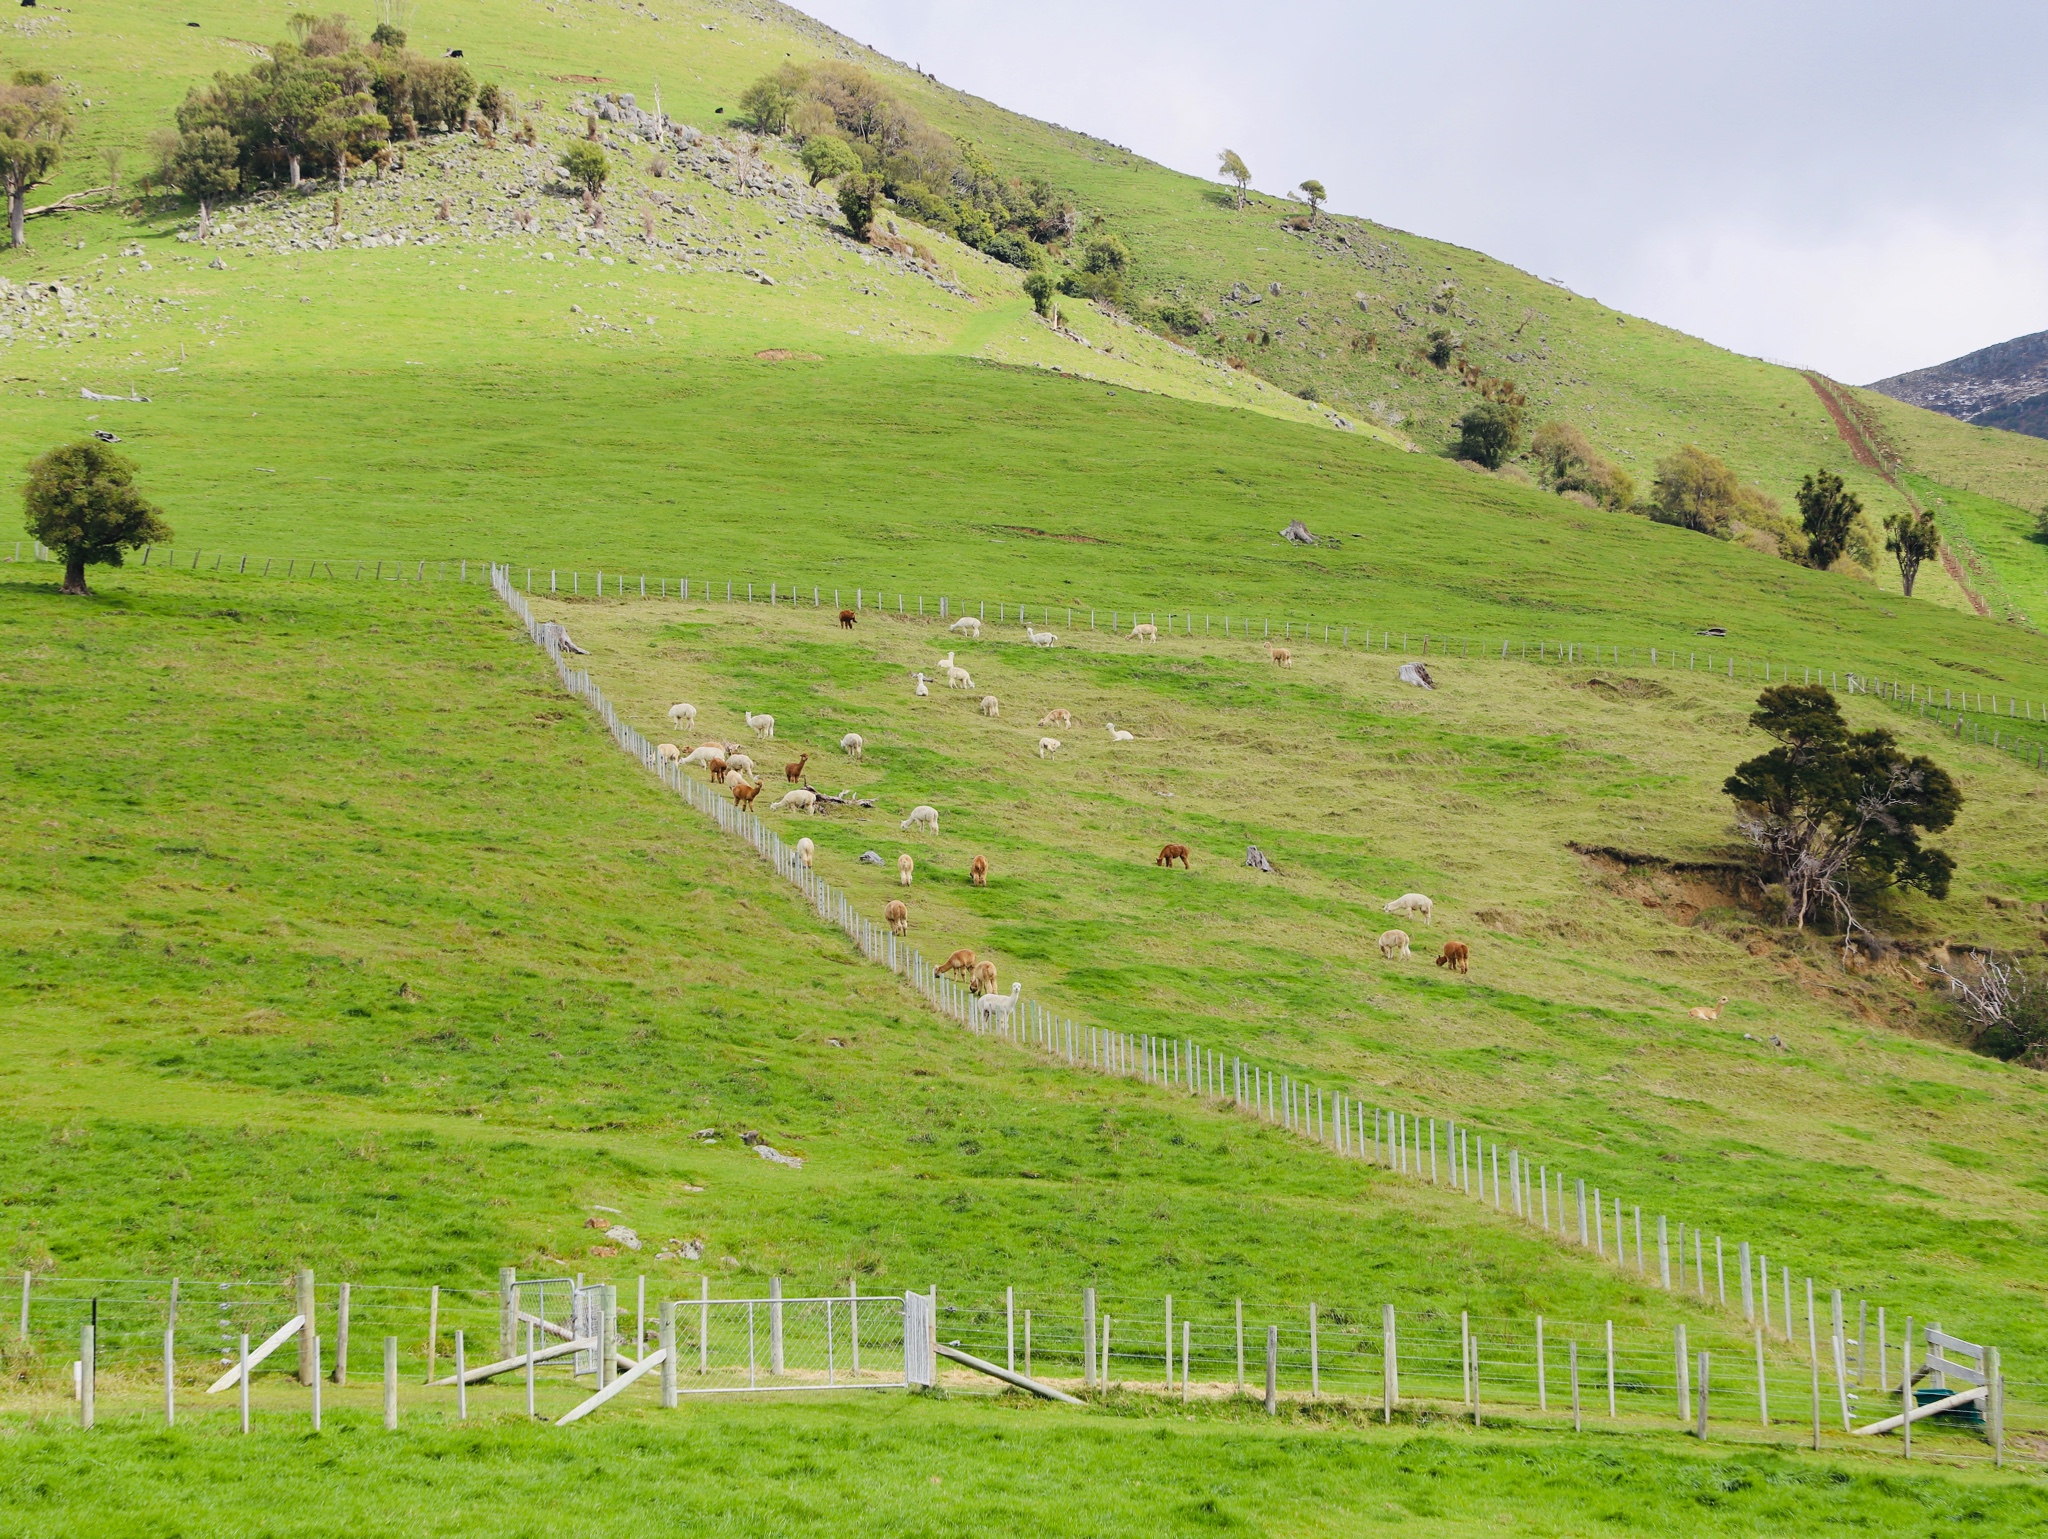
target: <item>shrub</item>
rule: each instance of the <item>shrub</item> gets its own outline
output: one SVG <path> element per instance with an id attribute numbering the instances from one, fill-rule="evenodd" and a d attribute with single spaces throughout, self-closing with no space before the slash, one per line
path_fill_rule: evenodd
<path id="1" fill-rule="evenodd" d="M 876 201 L 880 193 L 879 179 L 866 172 L 858 172 L 842 177 L 837 192 L 837 202 L 854 239 L 865 242 L 868 238 L 875 214 Z"/>
<path id="2" fill-rule="evenodd" d="M 779 75 L 770 75 L 758 80 L 741 95 L 739 104 L 743 120 L 756 131 L 765 134 L 781 135 L 789 127 L 791 115 L 801 99 L 800 94 L 788 80 Z"/>
<path id="3" fill-rule="evenodd" d="M 806 141 L 799 155 L 800 163 L 808 176 L 810 185 L 816 188 L 822 181 L 838 179 L 860 169 L 859 159 L 844 141 L 832 135 L 817 135 Z"/>
<path id="4" fill-rule="evenodd" d="M 1162 329 L 1177 335 L 1187 337 L 1200 334 L 1206 328 L 1207 318 L 1199 308 L 1188 302 L 1176 300 L 1163 302 L 1154 308 L 1152 315 Z"/>
<path id="5" fill-rule="evenodd" d="M 510 102 L 500 86 L 495 83 L 487 83 L 478 90 L 476 100 L 477 110 L 489 123 L 493 129 L 500 127 L 510 110 Z"/>
<path id="6" fill-rule="evenodd" d="M 572 183 L 592 197 L 601 196 L 609 176 L 610 168 L 609 159 L 601 147 L 586 140 L 573 142 L 562 152 L 562 163 Z"/>
<path id="7" fill-rule="evenodd" d="M 380 48 L 403 49 L 406 45 L 409 36 L 404 30 L 389 22 L 381 22 L 373 29 L 370 39 L 372 45 Z"/>
<path id="8" fill-rule="evenodd" d="M 1457 446 L 1458 457 L 1476 462 L 1489 470 L 1496 470 L 1520 450 L 1520 413 L 1512 406 L 1503 402 L 1483 399 L 1469 408 L 1458 420 L 1459 436 Z"/>
<path id="9" fill-rule="evenodd" d="M 1916 513 L 1899 512 L 1889 515 L 1885 521 L 1886 536 L 1885 549 L 1895 556 L 1901 578 L 1903 595 L 1908 598 L 1912 596 L 1918 570 L 1924 561 L 1936 557 L 1940 548 L 1939 533 L 1931 512 L 1921 509 Z"/>
<path id="10" fill-rule="evenodd" d="M 1689 444 L 1658 463 L 1652 489 L 1654 519 L 1726 540 L 1731 534 L 1730 526 L 1743 491 L 1732 470 L 1718 458 Z"/>
<path id="11" fill-rule="evenodd" d="M 1041 269 L 1028 273 L 1023 282 L 1023 290 L 1032 300 L 1036 313 L 1042 317 L 1047 317 L 1051 314 L 1053 296 L 1057 291 L 1056 283 L 1048 272 Z"/>
<path id="12" fill-rule="evenodd" d="M 1428 345 L 1421 351 L 1431 364 L 1440 370 L 1447 369 L 1459 344 L 1454 334 L 1447 329 L 1439 327 L 1428 332 Z"/>

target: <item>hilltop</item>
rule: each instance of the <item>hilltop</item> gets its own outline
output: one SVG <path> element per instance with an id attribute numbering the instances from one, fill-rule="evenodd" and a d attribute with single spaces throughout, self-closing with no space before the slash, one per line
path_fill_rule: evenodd
<path id="1" fill-rule="evenodd" d="M 1907 372 L 1871 383 L 1867 388 L 1906 403 L 1972 423 L 2039 437 L 2048 437 L 2048 331 L 2015 338 L 1936 365 Z"/>

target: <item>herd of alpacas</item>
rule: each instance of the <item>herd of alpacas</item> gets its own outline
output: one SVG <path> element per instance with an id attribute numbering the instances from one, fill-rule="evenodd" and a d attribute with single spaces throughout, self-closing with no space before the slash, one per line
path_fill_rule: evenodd
<path id="1" fill-rule="evenodd" d="M 719 740 L 688 748 L 667 741 L 657 746 L 657 757 L 664 762 L 704 768 L 712 782 L 728 786 L 737 807 L 751 808 L 762 787 L 761 775 L 742 743 Z M 1006 1021 L 1021 998 L 1022 982 L 1013 982 L 1008 995 L 1000 994 L 996 965 L 966 948 L 954 951 L 935 971 L 965 976 L 981 1025 L 998 1025 Z M 817 816 L 825 805 L 854 805 L 853 792 L 830 796 L 816 791 L 804 777 L 812 752 L 782 766 L 789 789 L 766 810 Z M 930 683 L 943 681 L 948 688 L 972 693 L 977 687 L 967 669 L 958 665 L 953 650 L 937 663 L 937 676 L 913 672 L 913 695 L 928 698 Z M 1407 893 L 1383 905 L 1385 913 L 1433 925 L 1433 900 L 1421 893 Z M 1400 928 L 1381 933 L 1377 945 L 1385 961 L 1411 959 L 1411 935 Z M 919 804 L 900 822 L 899 831 L 938 833 L 939 813 L 933 806 Z M 1465 941 L 1447 940 L 1435 965 L 1464 974 L 1469 972 L 1469 950 Z M 907 936 L 910 928 L 910 907 L 900 898 L 886 903 L 882 916 L 894 935 Z M 1191 850 L 1185 844 L 1167 843 L 1153 862 L 1157 867 L 1190 869 Z M 776 738 L 775 717 L 747 712 L 743 718 L 759 746 Z M 677 702 L 667 712 L 672 723 L 693 735 L 699 710 L 692 702 Z M 1056 707 L 1044 712 L 1039 727 L 1073 730 L 1072 712 Z M 847 732 L 838 743 L 843 754 L 857 761 L 864 758 L 866 742 L 859 732 Z M 986 888 L 990 867 L 986 856 L 976 854 L 969 868 L 969 885 Z M 965 615 L 948 629 L 978 641 L 985 622 Z M 911 887 L 916 864 L 910 852 L 898 856 L 899 886 Z M 977 709 L 983 717 L 1000 718 L 1001 702 L 995 694 L 982 694 Z M 1058 737 L 1040 736 L 1036 750 L 1042 760 L 1057 754 L 1064 745 Z M 1155 625 L 1138 623 L 1126 639 L 1149 643 L 1159 639 Z M 815 860 L 815 845 L 808 836 L 796 841 L 797 855 L 808 870 Z M 1052 633 L 1037 631 L 1024 623 L 1031 645 L 1051 648 L 1058 640 Z M 1277 666 L 1292 667 L 1291 652 L 1267 643 L 1268 656 Z M 1113 744 L 1135 741 L 1133 732 L 1104 723 Z M 852 630 L 859 619 L 854 610 L 840 611 L 840 627 Z M 881 857 L 870 852 L 861 857 L 862 863 L 881 864 Z"/>

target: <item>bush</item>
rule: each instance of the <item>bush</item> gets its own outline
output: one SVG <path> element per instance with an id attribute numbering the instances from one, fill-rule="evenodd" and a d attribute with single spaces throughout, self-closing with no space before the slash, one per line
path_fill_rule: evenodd
<path id="1" fill-rule="evenodd" d="M 572 142 L 562 153 L 562 163 L 572 182 L 593 197 L 601 196 L 609 176 L 610 162 L 603 149 L 594 143 L 585 140 Z"/>
<path id="2" fill-rule="evenodd" d="M 792 113 L 801 99 L 797 90 L 784 78 L 778 75 L 771 75 L 758 80 L 740 95 L 739 104 L 742 120 L 759 133 L 780 135 L 789 127 Z"/>
<path id="3" fill-rule="evenodd" d="M 493 129 L 497 129 L 509 113 L 511 104 L 506 94 L 496 83 L 486 83 L 477 93 L 476 104 L 477 110 L 488 122 Z"/>
<path id="4" fill-rule="evenodd" d="M 799 156 L 800 163 L 808 176 L 810 185 L 815 187 L 825 180 L 835 180 L 860 169 L 859 159 L 844 141 L 834 136 L 818 135 L 807 140 Z"/>
<path id="5" fill-rule="evenodd" d="M 1185 337 L 1198 335 L 1206 328 L 1207 318 L 1199 308 L 1185 301 L 1167 301 L 1156 306 L 1153 311 L 1153 317 L 1161 328 L 1171 333 Z"/>
<path id="6" fill-rule="evenodd" d="M 1724 539 L 1731 538 L 1731 526 L 1743 489 L 1726 463 L 1690 444 L 1659 462 L 1653 484 L 1653 516 L 1656 520 Z"/>
<path id="7" fill-rule="evenodd" d="M 1028 273 L 1023 282 L 1023 290 L 1032 300 L 1036 313 L 1043 318 L 1051 314 L 1053 296 L 1057 291 L 1057 286 L 1049 273 L 1041 269 Z"/>
<path id="8" fill-rule="evenodd" d="M 867 239 L 874 219 L 876 202 L 880 192 L 879 180 L 865 171 L 846 175 L 840 182 L 837 192 L 837 201 L 853 238 L 864 243 Z"/>
<path id="9" fill-rule="evenodd" d="M 1431 330 L 1428 335 L 1428 346 L 1421 351 L 1431 364 L 1440 370 L 1447 369 L 1459 344 L 1452 332 L 1440 327 Z"/>
<path id="10" fill-rule="evenodd" d="M 1458 457 L 1476 462 L 1489 470 L 1496 470 L 1519 451 L 1521 434 L 1520 414 L 1514 407 L 1504 402 L 1482 399 L 1467 410 L 1459 419 Z"/>

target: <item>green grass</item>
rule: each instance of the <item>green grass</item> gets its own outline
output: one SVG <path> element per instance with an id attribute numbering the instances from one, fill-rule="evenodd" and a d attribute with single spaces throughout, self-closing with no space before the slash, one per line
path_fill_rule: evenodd
<path id="1" fill-rule="evenodd" d="M 1946 540 L 1965 566 L 1966 576 L 1999 618 L 2031 629 L 2048 591 L 2048 544 L 2038 538 L 2035 514 L 1994 498 L 1938 484 L 1923 477 L 1907 477 L 1906 482 L 1923 505 L 1933 510 Z"/>

